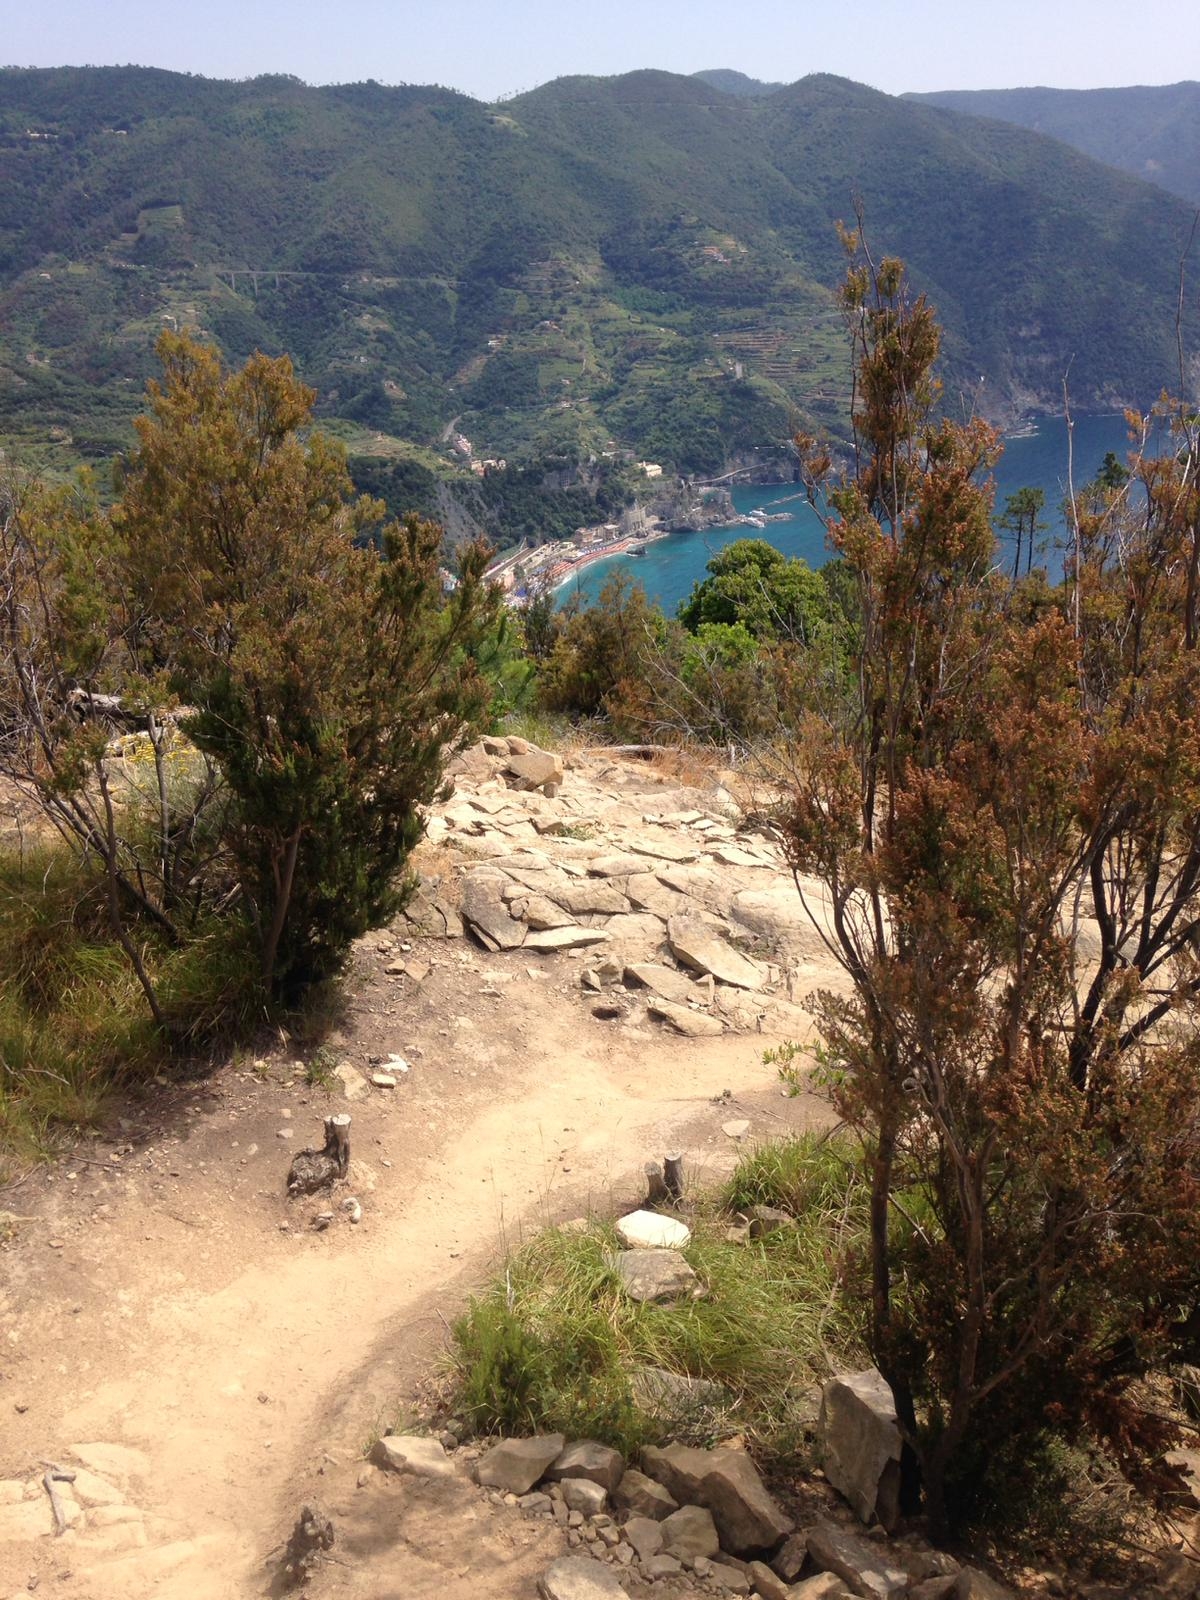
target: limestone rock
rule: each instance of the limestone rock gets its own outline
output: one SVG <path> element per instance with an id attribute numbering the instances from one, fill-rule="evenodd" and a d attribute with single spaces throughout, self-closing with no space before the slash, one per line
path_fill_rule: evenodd
<path id="1" fill-rule="evenodd" d="M 631 854 L 611 852 L 593 857 L 587 864 L 587 870 L 590 875 L 605 878 L 628 877 L 644 872 L 646 864 L 644 858 Z"/>
<path id="2" fill-rule="evenodd" d="M 676 1557 L 693 1559 L 698 1556 L 712 1559 L 719 1555 L 721 1546 L 716 1524 L 710 1511 L 698 1505 L 686 1504 L 656 1526 L 661 1529 L 663 1548 Z"/>
<path id="3" fill-rule="evenodd" d="M 461 907 L 463 919 L 491 950 L 519 948 L 526 940 L 527 931 L 524 924 L 511 916 L 502 899 L 501 880 L 493 877 L 471 876 L 464 881 Z"/>
<path id="4" fill-rule="evenodd" d="M 614 1492 L 614 1501 L 618 1506 L 631 1512 L 635 1517 L 660 1521 L 677 1509 L 677 1502 L 664 1487 L 636 1469 L 627 1469 Z"/>
<path id="5" fill-rule="evenodd" d="M 868 1540 L 828 1522 L 820 1521 L 807 1531 L 808 1552 L 815 1565 L 841 1579 L 853 1594 L 865 1600 L 892 1600 L 905 1594 L 909 1582 L 907 1574 L 887 1561 L 886 1550 Z"/>
<path id="6" fill-rule="evenodd" d="M 546 784 L 561 784 L 563 777 L 561 761 L 557 755 L 531 747 L 527 752 L 509 755 L 503 769 L 517 780 L 516 787 L 523 790 L 531 790 L 539 788 Z"/>
<path id="7" fill-rule="evenodd" d="M 697 1294 L 700 1286 L 696 1275 L 679 1251 L 668 1249 L 638 1249 L 618 1253 L 615 1265 L 623 1287 L 629 1297 L 642 1303 L 663 1304 Z"/>
<path id="8" fill-rule="evenodd" d="M 756 1561 L 749 1564 L 747 1575 L 754 1590 L 761 1600 L 790 1600 L 790 1586 L 777 1576 L 770 1567 L 761 1562 Z"/>
<path id="9" fill-rule="evenodd" d="M 871 1369 L 830 1379 L 823 1388 L 819 1428 L 823 1443 L 822 1466 L 831 1485 L 844 1497 L 865 1524 L 877 1521 L 890 1533 L 899 1521 L 900 1465 L 902 1446 L 892 1391 L 877 1369 Z"/>
<path id="10" fill-rule="evenodd" d="M 958 1585 L 958 1576 L 943 1575 L 933 1577 L 911 1585 L 909 1591 L 909 1600 L 952 1600 Z"/>
<path id="11" fill-rule="evenodd" d="M 538 931 L 571 926 L 574 920 L 571 914 L 544 894 L 530 894 L 526 897 L 510 902 L 512 914 L 521 918 L 529 928 Z"/>
<path id="12" fill-rule="evenodd" d="M 569 1511 L 581 1513 L 585 1516 L 594 1516 L 604 1512 L 608 1501 L 607 1491 L 600 1485 L 586 1478 L 569 1477 L 562 1480 L 563 1500 Z"/>
<path id="13" fill-rule="evenodd" d="M 712 1562 L 708 1574 L 711 1583 L 727 1592 L 739 1595 L 747 1595 L 750 1591 L 750 1582 L 744 1571 L 739 1568 L 723 1562 Z"/>
<path id="14" fill-rule="evenodd" d="M 793 1586 L 789 1592 L 789 1600 L 853 1600 L 853 1592 L 847 1588 L 838 1576 L 831 1572 L 823 1572 Z"/>
<path id="15" fill-rule="evenodd" d="M 704 1506 L 712 1512 L 723 1548 L 734 1555 L 750 1555 L 775 1548 L 793 1529 L 793 1525 L 767 1491 L 751 1459 L 743 1452 L 723 1447 L 707 1451 L 672 1444 L 664 1449 L 648 1448 L 643 1455 L 643 1470 L 662 1484 L 682 1503 Z"/>
<path id="16" fill-rule="evenodd" d="M 662 1551 L 664 1544 L 664 1536 L 661 1523 L 651 1518 L 636 1516 L 630 1518 L 623 1529 L 625 1537 L 640 1559 L 645 1561 Z"/>
<path id="17" fill-rule="evenodd" d="M 369 1091 L 366 1077 L 349 1062 L 343 1062 L 334 1068 L 333 1075 L 341 1084 L 346 1100 L 354 1100 L 360 1098 Z"/>
<path id="18" fill-rule="evenodd" d="M 657 875 L 650 871 L 632 875 L 624 881 L 625 892 L 631 904 L 639 910 L 648 911 L 664 918 L 686 911 L 688 904 L 687 898 L 663 885 Z"/>
<path id="19" fill-rule="evenodd" d="M 611 883 L 583 880 L 552 888 L 551 898 L 566 911 L 577 917 L 585 915 L 613 915 L 628 912 L 630 902 Z"/>
<path id="20" fill-rule="evenodd" d="M 751 1239 L 759 1239 L 770 1233 L 796 1226 L 795 1219 L 781 1209 L 764 1205 L 754 1205 L 749 1211 L 750 1224 L 749 1229 Z"/>
<path id="21" fill-rule="evenodd" d="M 697 847 L 677 837 L 665 833 L 658 835 L 648 835 L 635 836 L 629 840 L 629 848 L 638 855 L 678 865 L 696 861 L 699 854 Z"/>
<path id="22" fill-rule="evenodd" d="M 453 1465 L 439 1441 L 430 1437 L 389 1435 L 377 1441 L 371 1453 L 371 1459 L 378 1465 L 402 1473 L 425 1478 L 451 1477 L 455 1475 Z"/>
<path id="23" fill-rule="evenodd" d="M 770 1561 L 771 1569 L 787 1583 L 795 1584 L 806 1563 L 808 1554 L 806 1537 L 804 1533 L 794 1533 L 788 1537 Z"/>
<path id="24" fill-rule="evenodd" d="M 667 930 L 671 950 L 684 964 L 702 973 L 710 973 L 716 980 L 739 988 L 756 991 L 763 987 L 764 971 L 723 940 L 704 920 L 692 915 L 679 915 L 670 918 Z"/>
<path id="25" fill-rule="evenodd" d="M 722 1124 L 722 1132 L 728 1137 L 736 1141 L 740 1141 L 746 1137 L 750 1130 L 750 1122 L 746 1119 L 736 1119 Z"/>
<path id="26" fill-rule="evenodd" d="M 642 1564 L 643 1574 L 647 1580 L 652 1581 L 677 1576 L 683 1569 L 682 1563 L 677 1557 L 665 1552 L 647 1558 Z"/>
<path id="27" fill-rule="evenodd" d="M 686 1225 L 671 1217 L 639 1209 L 622 1217 L 616 1223 L 617 1236 L 628 1249 L 683 1249 L 690 1242 L 691 1234 Z"/>
<path id="28" fill-rule="evenodd" d="M 665 1022 L 677 1032 L 687 1037 L 715 1036 L 724 1033 L 724 1026 L 721 1021 L 705 1012 L 695 1011 L 668 1000 L 653 998 L 646 1004 L 649 1015 Z"/>
<path id="29" fill-rule="evenodd" d="M 518 1495 L 526 1494 L 540 1479 L 564 1449 L 565 1441 L 561 1433 L 517 1439 L 507 1439 L 494 1446 L 479 1460 L 476 1479 L 483 1486 L 496 1488 Z"/>
<path id="30" fill-rule="evenodd" d="M 539 1594 L 546 1600 L 625 1600 L 625 1593 L 615 1573 L 589 1557 L 566 1556 L 555 1562 L 539 1580 Z"/>
<path id="31" fill-rule="evenodd" d="M 148 1476 L 150 1471 L 149 1459 L 143 1452 L 133 1447 L 107 1442 L 78 1443 L 70 1446 L 70 1454 L 87 1468 L 101 1476 L 121 1482 Z"/>
<path id="32" fill-rule="evenodd" d="M 676 969 L 653 963 L 637 963 L 625 967 L 624 975 L 626 984 L 646 988 L 659 998 L 681 1006 L 689 1000 L 698 997 L 695 983 Z"/>
<path id="33" fill-rule="evenodd" d="M 609 939 L 608 933 L 599 929 L 570 926 L 530 932 L 524 940 L 524 949 L 551 952 L 588 947 L 605 942 Z"/>
<path id="34" fill-rule="evenodd" d="M 587 1479 L 609 1492 L 614 1491 L 624 1475 L 624 1460 L 619 1450 L 592 1440 L 582 1440 L 569 1443 L 544 1475 L 549 1482 L 570 1479 Z"/>

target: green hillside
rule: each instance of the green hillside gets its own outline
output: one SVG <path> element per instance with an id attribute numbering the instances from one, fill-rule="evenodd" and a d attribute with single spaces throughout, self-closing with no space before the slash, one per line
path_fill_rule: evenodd
<path id="1" fill-rule="evenodd" d="M 695 78 L 726 93 L 741 97 L 758 98 L 775 92 L 785 87 L 783 83 L 758 80 L 739 71 L 724 68 L 704 70 L 693 74 Z"/>
<path id="2" fill-rule="evenodd" d="M 901 252 L 947 322 L 949 385 L 985 383 L 982 403 L 999 414 L 1056 401 L 1068 362 L 1077 405 L 1149 399 L 1173 373 L 1176 262 L 1191 216 L 1184 204 L 1040 136 L 891 97 L 823 75 L 756 98 L 664 72 L 563 79 L 494 108 L 443 88 L 354 85 L 316 89 L 282 76 L 231 84 L 145 69 L 0 70 L 0 438 L 55 463 L 107 456 L 125 444 L 163 324 L 206 330 L 235 362 L 255 348 L 290 351 L 353 455 L 374 458 L 395 482 L 427 484 L 430 472 L 470 481 L 457 435 L 481 458 L 554 466 L 556 489 L 613 495 L 626 461 L 648 457 L 687 473 L 709 473 L 757 453 L 781 460 L 798 418 L 843 426 L 849 366 L 832 292 L 843 265 L 833 226 L 864 196 L 875 250 Z"/>
<path id="3" fill-rule="evenodd" d="M 1186 81 L 1172 85 L 1076 90 L 1037 87 L 990 91 L 949 91 L 908 97 L 964 114 L 1006 121 L 1054 137 L 1103 162 L 1157 184 L 1195 205 L 1200 205 L 1200 82 Z"/>

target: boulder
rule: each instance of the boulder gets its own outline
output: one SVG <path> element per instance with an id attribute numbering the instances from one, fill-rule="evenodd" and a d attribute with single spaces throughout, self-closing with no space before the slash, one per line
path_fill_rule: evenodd
<path id="1" fill-rule="evenodd" d="M 490 1449 L 478 1462 L 477 1481 L 482 1485 L 518 1495 L 527 1494 L 564 1450 L 565 1440 L 561 1434 L 552 1434 L 521 1438 L 505 1439 Z"/>
<path id="2" fill-rule="evenodd" d="M 711 1511 L 724 1549 L 735 1555 L 753 1555 L 775 1548 L 793 1529 L 793 1524 L 767 1491 L 751 1459 L 743 1452 L 727 1448 L 704 1450 L 672 1444 L 664 1449 L 648 1448 L 643 1455 L 643 1471 L 661 1483 L 682 1503 L 704 1506 Z"/>
<path id="3" fill-rule="evenodd" d="M 439 1441 L 428 1437 L 388 1435 L 377 1441 L 371 1452 L 371 1458 L 378 1466 L 419 1477 L 432 1478 L 454 1476 L 454 1467 Z"/>
<path id="4" fill-rule="evenodd" d="M 770 1565 L 772 1570 L 787 1583 L 794 1584 L 798 1579 L 807 1561 L 807 1540 L 804 1533 L 794 1533 L 787 1538 L 771 1560 Z"/>
<path id="5" fill-rule="evenodd" d="M 683 1298 L 696 1296 L 700 1290 L 699 1279 L 679 1251 L 668 1249 L 638 1249 L 619 1253 L 614 1264 L 624 1290 L 630 1298 L 643 1303 L 664 1304 Z"/>
<path id="6" fill-rule="evenodd" d="M 681 1561 L 675 1556 L 663 1552 L 645 1559 L 642 1564 L 643 1575 L 649 1581 L 674 1577 L 684 1570 Z"/>
<path id="7" fill-rule="evenodd" d="M 599 1484 L 588 1478 L 564 1478 L 561 1483 L 563 1500 L 569 1511 L 577 1511 L 586 1516 L 593 1516 L 603 1513 L 607 1507 L 608 1496 L 606 1490 Z"/>
<path id="8" fill-rule="evenodd" d="M 905 1594 L 908 1586 L 908 1574 L 888 1562 L 885 1550 L 868 1540 L 828 1522 L 820 1521 L 807 1531 L 808 1554 L 818 1568 L 839 1578 L 853 1594 L 865 1600 L 892 1600 Z"/>
<path id="9" fill-rule="evenodd" d="M 691 1560 L 698 1556 L 712 1559 L 719 1555 L 721 1544 L 714 1518 L 709 1510 L 701 1506 L 688 1504 L 682 1507 L 655 1526 L 661 1529 L 663 1547 L 670 1555 Z"/>
<path id="10" fill-rule="evenodd" d="M 637 909 L 651 912 L 664 918 L 687 910 L 689 903 L 685 897 L 663 885 L 655 873 L 645 872 L 632 875 L 624 881 L 624 888 L 630 902 Z"/>
<path id="11" fill-rule="evenodd" d="M 909 1591 L 909 1600 L 952 1600 L 957 1590 L 958 1576 L 944 1575 L 930 1578 L 911 1584 Z"/>
<path id="12" fill-rule="evenodd" d="M 731 946 L 702 919 L 692 915 L 678 915 L 670 918 L 667 927 L 669 945 L 676 957 L 687 966 L 703 973 L 709 973 L 718 981 L 743 989 L 755 991 L 762 988 L 765 975 L 763 970 Z"/>
<path id="13" fill-rule="evenodd" d="M 551 1482 L 569 1479 L 587 1479 L 609 1492 L 615 1491 L 624 1474 L 624 1461 L 620 1451 L 591 1439 L 570 1442 L 545 1473 L 546 1479 Z"/>
<path id="14" fill-rule="evenodd" d="M 749 1209 L 749 1231 L 751 1239 L 759 1239 L 770 1233 L 796 1227 L 795 1219 L 788 1213 L 778 1208 L 765 1205 L 755 1205 Z"/>
<path id="15" fill-rule="evenodd" d="M 678 1508 L 676 1501 L 664 1487 L 636 1469 L 627 1469 L 614 1492 L 613 1498 L 616 1505 L 632 1513 L 635 1517 L 660 1521 Z"/>
<path id="16" fill-rule="evenodd" d="M 724 1032 L 724 1025 L 719 1019 L 701 1011 L 693 1011 L 685 1006 L 655 997 L 647 1002 L 647 1010 L 650 1016 L 665 1022 L 678 1033 L 691 1038 L 719 1035 Z"/>
<path id="17" fill-rule="evenodd" d="M 830 1379 L 823 1388 L 819 1427 L 823 1448 L 822 1465 L 830 1484 L 842 1495 L 865 1524 L 878 1521 L 887 1532 L 894 1531 L 899 1519 L 900 1465 L 902 1445 L 892 1390 L 877 1369 L 871 1369 Z"/>
<path id="18" fill-rule="evenodd" d="M 525 942 L 527 931 L 524 924 L 511 916 L 502 898 L 502 881 L 497 877 L 472 877 L 463 880 L 461 911 L 463 919 L 487 947 L 492 950 L 517 948 Z"/>
<path id="19" fill-rule="evenodd" d="M 504 765 L 504 771 L 517 780 L 515 786 L 522 790 L 531 790 L 539 788 L 546 784 L 562 784 L 563 770 L 559 756 L 531 747 L 527 752 L 510 755 Z"/>
<path id="20" fill-rule="evenodd" d="M 615 1225 L 618 1237 L 628 1249 L 684 1249 L 690 1241 L 692 1235 L 686 1225 L 672 1217 L 645 1210 L 637 1210 L 619 1218 Z"/>
<path id="21" fill-rule="evenodd" d="M 608 852 L 593 857 L 587 864 L 587 872 L 592 876 L 604 878 L 625 878 L 644 872 L 646 865 L 645 860 L 638 856 L 626 853 Z"/>
<path id="22" fill-rule="evenodd" d="M 613 1571 L 589 1557 L 566 1556 L 558 1560 L 539 1579 L 539 1593 L 543 1600 L 625 1600 L 625 1592 Z"/>
<path id="23" fill-rule="evenodd" d="M 640 1516 L 636 1516 L 629 1519 L 623 1530 L 626 1539 L 641 1560 L 645 1561 L 662 1551 L 664 1544 L 664 1537 L 661 1524 L 654 1519 Z"/>
<path id="24" fill-rule="evenodd" d="M 761 1600 L 789 1600 L 791 1587 L 775 1574 L 770 1567 L 761 1562 L 756 1561 L 749 1564 L 747 1574 L 753 1589 Z"/>

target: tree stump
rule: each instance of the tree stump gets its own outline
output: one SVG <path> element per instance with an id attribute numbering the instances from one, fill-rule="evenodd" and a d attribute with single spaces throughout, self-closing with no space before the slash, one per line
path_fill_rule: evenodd
<path id="1" fill-rule="evenodd" d="M 683 1196 L 683 1159 L 682 1154 L 671 1154 L 664 1157 L 663 1168 L 664 1183 L 668 1194 L 673 1201 L 680 1201 Z"/>
<path id="2" fill-rule="evenodd" d="M 309 1148 L 297 1153 L 290 1166 L 287 1184 L 288 1195 L 313 1194 L 347 1176 L 350 1162 L 349 1128 L 351 1121 L 350 1115 L 345 1113 L 324 1119 L 325 1143 L 321 1150 Z"/>

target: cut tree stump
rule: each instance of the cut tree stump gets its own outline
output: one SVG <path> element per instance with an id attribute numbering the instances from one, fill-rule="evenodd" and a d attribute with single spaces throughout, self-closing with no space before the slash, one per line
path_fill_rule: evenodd
<path id="1" fill-rule="evenodd" d="M 683 1154 L 671 1154 L 664 1157 L 663 1168 L 664 1183 L 668 1194 L 675 1201 L 681 1200 L 683 1196 Z"/>
<path id="2" fill-rule="evenodd" d="M 349 1113 L 324 1118 L 325 1143 L 322 1149 L 306 1149 L 297 1153 L 290 1166 L 287 1182 L 288 1193 L 293 1196 L 314 1193 L 347 1176 L 350 1162 L 349 1130 L 351 1119 Z"/>

